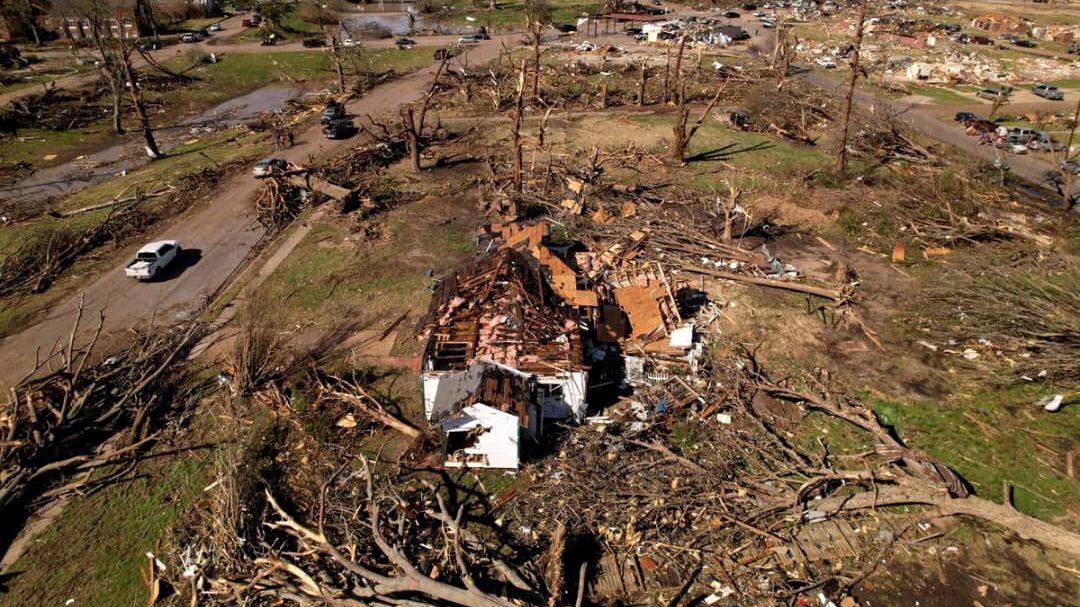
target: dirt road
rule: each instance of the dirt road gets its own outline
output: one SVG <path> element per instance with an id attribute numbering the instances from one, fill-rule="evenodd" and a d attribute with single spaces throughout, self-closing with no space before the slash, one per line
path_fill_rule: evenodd
<path id="1" fill-rule="evenodd" d="M 246 172 L 226 181 L 218 187 L 209 204 L 175 222 L 170 228 L 147 239 L 174 238 L 179 240 L 194 263 L 169 280 L 143 284 L 127 279 L 120 267 L 114 268 L 88 286 L 84 291 L 58 306 L 37 324 L 0 341 L 0 389 L 5 389 L 32 369 L 36 351 L 46 352 L 59 342 L 66 340 L 77 312 L 80 297 L 84 297 L 84 317 L 92 328 L 100 312 L 105 316 L 103 335 L 116 335 L 156 317 L 158 324 L 172 324 L 181 321 L 208 296 L 220 288 L 243 262 L 264 234 L 252 211 L 251 200 L 260 183 Z M 427 89 L 437 67 L 433 66 L 378 87 L 348 105 L 349 112 L 358 116 L 388 114 L 401 105 L 418 99 Z M 301 164 L 310 157 L 343 152 L 354 144 L 353 140 L 330 141 L 321 136 L 321 126 L 315 125 L 299 134 L 297 145 L 275 155 Z M 497 37 L 467 49 L 467 56 L 472 66 L 497 58 L 504 39 Z"/>

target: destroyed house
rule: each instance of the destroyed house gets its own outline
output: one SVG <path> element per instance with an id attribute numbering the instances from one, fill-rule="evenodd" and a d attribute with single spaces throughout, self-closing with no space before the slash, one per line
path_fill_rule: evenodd
<path id="1" fill-rule="evenodd" d="M 426 318 L 420 326 L 428 341 L 421 362 L 421 387 L 425 415 L 430 421 L 444 423 L 444 433 L 463 432 L 470 425 L 454 421 L 464 417 L 496 419 L 505 428 L 506 414 L 515 417 L 517 426 L 526 436 L 540 437 L 544 419 L 584 419 L 587 371 L 582 362 L 581 336 L 576 315 L 555 293 L 535 257 L 505 248 L 458 271 L 437 286 Z M 461 436 L 444 436 L 450 450 Z M 474 466 L 482 466 L 481 457 L 472 453 Z M 492 408 L 505 415 L 499 416 L 474 404 Z M 509 448 L 505 440 L 499 448 Z"/>
<path id="2" fill-rule="evenodd" d="M 523 442 L 535 442 L 541 434 L 543 421 L 537 396 L 537 384 L 533 377 L 502 365 L 484 361 L 471 364 L 465 371 L 452 372 L 441 377 L 432 400 L 433 419 L 442 420 L 442 452 L 445 465 L 449 467 L 472 467 L 517 468 Z"/>

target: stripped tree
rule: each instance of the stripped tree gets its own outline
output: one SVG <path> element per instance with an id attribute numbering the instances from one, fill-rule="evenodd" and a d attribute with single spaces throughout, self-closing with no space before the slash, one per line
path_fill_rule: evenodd
<path id="1" fill-rule="evenodd" d="M 127 32 L 126 23 L 107 0 L 83 0 L 74 7 L 76 16 L 88 24 L 88 37 L 101 58 L 97 65 L 100 74 L 109 87 L 112 97 L 113 129 L 116 134 L 123 134 L 122 115 L 123 93 L 127 89 L 135 108 L 145 141 L 147 154 L 153 159 L 161 157 L 148 116 L 138 79 L 138 72 L 132 67 L 131 57 L 138 45 L 138 32 Z"/>
<path id="2" fill-rule="evenodd" d="M 847 146 L 850 124 L 850 119 L 856 83 L 860 72 L 860 59 L 861 47 L 864 35 L 866 15 L 868 8 L 868 0 L 861 0 L 857 19 L 854 46 L 851 57 L 850 72 L 845 100 L 841 116 L 841 126 L 835 167 L 836 173 L 842 173 L 846 170 L 847 158 Z"/>
<path id="3" fill-rule="evenodd" d="M 300 14 L 305 21 L 315 24 L 319 27 L 330 46 L 332 60 L 334 64 L 339 93 L 345 90 L 345 78 L 343 62 L 340 50 L 340 39 L 341 7 L 339 3 L 334 0 L 312 0 L 301 5 Z"/>
<path id="4" fill-rule="evenodd" d="M 368 115 L 370 125 L 361 127 L 373 137 L 383 142 L 390 142 L 396 140 L 404 139 L 410 159 L 410 166 L 413 172 L 420 172 L 422 168 L 420 159 L 421 153 L 426 147 L 424 132 L 427 112 L 432 99 L 437 91 L 440 78 L 444 71 L 449 58 L 445 56 L 437 68 L 428 91 L 420 103 L 418 108 L 414 108 L 412 104 L 404 105 L 400 110 L 401 127 L 397 128 L 392 127 L 389 123 L 377 121 Z"/>
<path id="5" fill-rule="evenodd" d="M 677 98 L 678 108 L 675 122 L 673 128 L 673 138 L 671 150 L 671 158 L 677 162 L 684 162 L 685 154 L 691 140 L 697 132 L 703 122 L 718 101 L 724 89 L 725 83 L 717 91 L 703 112 L 688 130 L 687 126 L 689 115 L 689 108 L 686 98 L 685 83 L 680 86 Z"/>

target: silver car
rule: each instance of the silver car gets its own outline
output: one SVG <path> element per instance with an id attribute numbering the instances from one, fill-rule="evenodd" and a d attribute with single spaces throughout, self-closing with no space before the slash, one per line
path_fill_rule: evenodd
<path id="1" fill-rule="evenodd" d="M 1042 97 L 1049 100 L 1063 100 L 1064 96 L 1063 92 L 1053 85 L 1045 84 L 1039 84 L 1033 87 L 1032 92 L 1034 95 Z"/>

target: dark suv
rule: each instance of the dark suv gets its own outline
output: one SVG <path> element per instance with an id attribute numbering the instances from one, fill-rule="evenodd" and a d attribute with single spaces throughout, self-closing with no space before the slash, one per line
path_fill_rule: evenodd
<path id="1" fill-rule="evenodd" d="M 321 114 L 320 122 L 325 125 L 337 120 L 342 119 L 346 117 L 346 111 L 343 104 L 335 102 L 329 102 Z"/>
<path id="2" fill-rule="evenodd" d="M 344 139 L 353 135 L 357 130 L 355 125 L 351 119 L 347 118 L 333 120 L 323 128 L 323 135 L 328 139 Z"/>

